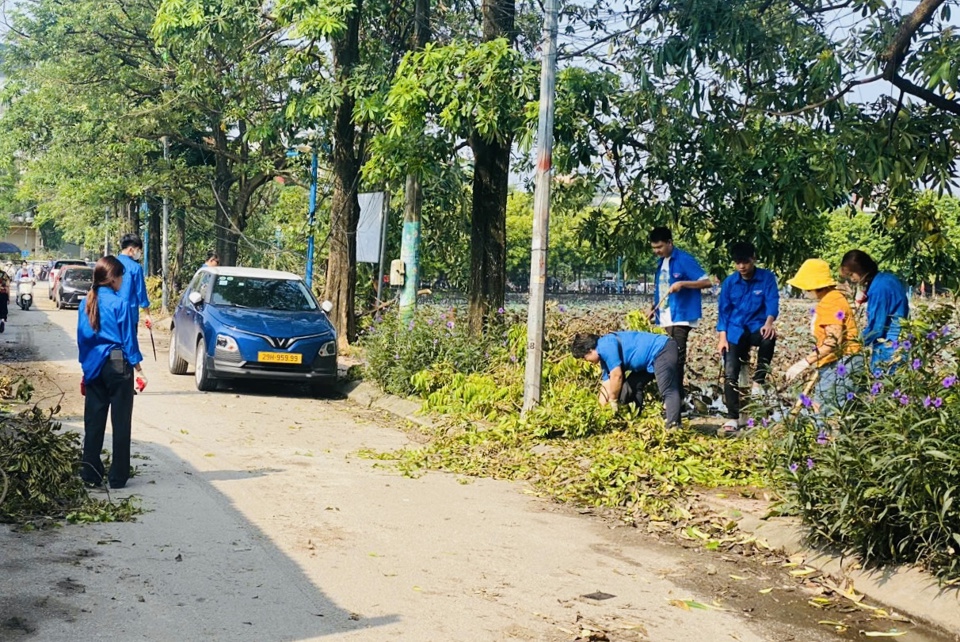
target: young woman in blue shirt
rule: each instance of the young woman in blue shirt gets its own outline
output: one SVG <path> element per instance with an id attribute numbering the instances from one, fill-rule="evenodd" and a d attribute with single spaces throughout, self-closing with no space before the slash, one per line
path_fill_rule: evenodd
<path id="1" fill-rule="evenodd" d="M 118 295 L 124 276 L 124 266 L 116 257 L 106 256 L 98 260 L 94 269 L 92 288 L 79 307 L 77 339 L 85 393 L 83 460 L 80 476 L 89 486 L 102 486 L 106 472 L 101 457 L 108 411 L 111 415 L 113 444 L 111 466 L 107 478 L 111 488 L 123 488 L 128 480 L 130 464 L 130 443 L 135 370 L 141 390 L 147 384 L 141 366 L 142 356 L 137 345 L 135 311 Z"/>
<path id="2" fill-rule="evenodd" d="M 905 287 L 899 279 L 891 273 L 879 270 L 877 263 L 865 252 L 857 249 L 848 252 L 841 258 L 840 271 L 841 276 L 860 287 L 866 308 L 866 323 L 862 332 L 862 344 L 871 348 L 870 371 L 890 369 L 894 370 L 899 364 L 894 357 L 896 342 L 899 338 L 902 319 L 909 319 L 909 306 Z"/>

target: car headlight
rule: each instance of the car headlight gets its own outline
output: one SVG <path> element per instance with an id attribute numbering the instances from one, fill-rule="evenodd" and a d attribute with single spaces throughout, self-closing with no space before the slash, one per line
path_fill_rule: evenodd
<path id="1" fill-rule="evenodd" d="M 239 348 L 234 338 L 227 335 L 218 334 L 216 340 L 216 348 L 222 350 L 229 352 L 238 352 Z"/>
<path id="2" fill-rule="evenodd" d="M 318 353 L 320 357 L 334 356 L 336 355 L 337 349 L 336 341 L 328 341 L 322 345 Z"/>

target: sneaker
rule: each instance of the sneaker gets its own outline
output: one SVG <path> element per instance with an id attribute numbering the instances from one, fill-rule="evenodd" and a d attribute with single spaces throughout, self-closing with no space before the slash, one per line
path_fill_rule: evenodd
<path id="1" fill-rule="evenodd" d="M 734 437 L 739 435 L 743 428 L 743 426 L 737 419 L 730 419 L 723 424 L 717 431 L 717 435 L 721 437 Z"/>

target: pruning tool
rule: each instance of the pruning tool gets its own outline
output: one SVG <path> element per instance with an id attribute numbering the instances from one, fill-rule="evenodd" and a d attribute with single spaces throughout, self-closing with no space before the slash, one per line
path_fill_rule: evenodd
<path id="1" fill-rule="evenodd" d="M 152 327 L 148 327 L 147 329 L 148 329 L 154 356 L 156 362 L 157 360 L 157 354 L 155 342 L 154 337 L 152 331 Z"/>

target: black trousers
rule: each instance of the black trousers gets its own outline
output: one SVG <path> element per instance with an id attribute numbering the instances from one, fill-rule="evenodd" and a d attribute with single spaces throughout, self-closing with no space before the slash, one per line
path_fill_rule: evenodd
<path id="1" fill-rule="evenodd" d="M 730 344 L 724 356 L 724 399 L 729 419 L 739 419 L 741 395 L 745 392 L 739 388 L 739 378 L 742 367 L 749 363 L 749 358 L 751 347 L 758 347 L 757 368 L 753 375 L 753 381 L 760 384 L 765 382 L 774 353 L 776 342 L 776 338 L 764 339 L 758 331 L 752 333 L 746 331 L 737 344 Z"/>
<path id="2" fill-rule="evenodd" d="M 681 399 L 685 397 L 684 381 L 685 375 L 685 367 L 687 355 L 687 343 L 689 335 L 692 329 L 690 326 L 678 325 L 664 327 L 664 329 L 667 335 L 674 339 L 677 345 L 678 351 L 679 388 Z"/>
<path id="3" fill-rule="evenodd" d="M 681 411 L 680 374 L 678 355 L 679 351 L 676 341 L 670 339 L 656 358 L 654 362 L 654 374 L 645 370 L 631 372 L 626 378 L 620 393 L 619 402 L 625 404 L 635 404 L 642 409 L 644 398 L 644 389 L 649 382 L 655 378 L 664 403 L 666 423 L 667 427 L 679 427 Z"/>
<path id="4" fill-rule="evenodd" d="M 108 478 L 111 488 L 123 488 L 129 478 L 131 430 L 134 391 L 133 386 L 133 368 L 121 356 L 112 356 L 107 359 L 99 376 L 86 384 L 84 423 L 83 464 L 81 471 L 81 478 L 88 483 L 102 484 L 105 471 L 101 458 L 108 412 L 111 418 L 113 443 L 111 465 Z"/>

